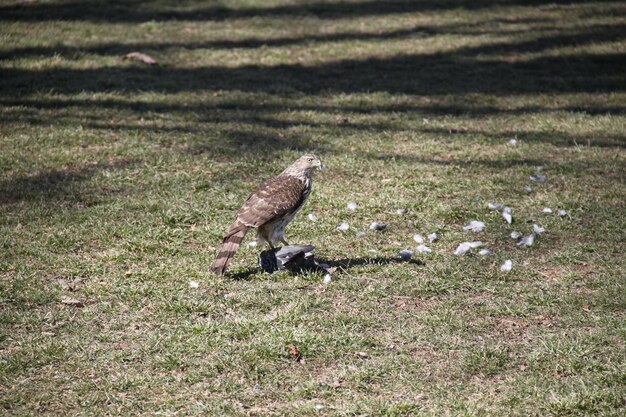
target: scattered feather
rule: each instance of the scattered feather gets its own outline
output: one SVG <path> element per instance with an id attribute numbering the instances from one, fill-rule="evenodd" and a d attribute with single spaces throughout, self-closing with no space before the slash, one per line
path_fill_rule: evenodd
<path id="1" fill-rule="evenodd" d="M 357 205 L 355 202 L 351 202 L 347 204 L 347 207 L 348 209 L 353 211 L 357 209 L 358 206 Z"/>
<path id="2" fill-rule="evenodd" d="M 523 234 L 517 231 L 513 231 L 512 233 L 511 231 L 510 237 L 513 239 L 519 239 L 522 235 Z"/>
<path id="3" fill-rule="evenodd" d="M 491 210 L 499 210 L 503 208 L 504 206 L 503 204 L 497 203 L 488 203 L 488 208 Z"/>
<path id="4" fill-rule="evenodd" d="M 424 245 L 418 245 L 417 248 L 416 248 L 419 253 L 431 253 L 432 251 L 433 250 Z"/>
<path id="5" fill-rule="evenodd" d="M 323 283 L 325 284 L 329 284 L 331 281 L 331 275 L 329 274 L 325 274 L 323 279 Z"/>
<path id="6" fill-rule="evenodd" d="M 508 145 L 516 145 L 517 143 L 517 139 L 515 138 L 510 138 L 507 142 Z"/>
<path id="7" fill-rule="evenodd" d="M 366 232 L 364 231 L 357 231 L 356 233 L 356 237 L 358 238 L 362 237 L 366 235 Z"/>
<path id="8" fill-rule="evenodd" d="M 386 228 L 386 224 L 376 222 L 372 222 L 370 225 L 370 229 L 376 231 L 381 231 L 385 229 Z"/>
<path id="9" fill-rule="evenodd" d="M 532 193 L 533 191 L 533 189 L 531 187 L 527 186 L 524 188 L 524 192 L 528 193 Z"/>
<path id="10" fill-rule="evenodd" d="M 156 65 L 157 61 L 155 59 L 148 55 L 143 53 L 137 52 L 132 52 L 127 54 L 122 57 L 122 60 L 132 60 L 141 62 L 150 65 Z"/>
<path id="11" fill-rule="evenodd" d="M 341 231 L 345 231 L 349 229 L 351 227 L 346 223 L 340 223 L 336 228 L 336 230 Z"/>
<path id="12" fill-rule="evenodd" d="M 539 234 L 545 232 L 545 228 L 542 227 L 536 224 L 533 224 L 533 229 L 534 233 Z"/>
<path id="13" fill-rule="evenodd" d="M 558 211 L 558 216 L 565 216 L 569 213 L 565 210 L 561 210 L 563 209 L 559 210 Z"/>
<path id="14" fill-rule="evenodd" d="M 193 289 L 195 289 L 199 287 L 199 283 L 196 281 L 189 281 L 189 287 Z"/>
<path id="15" fill-rule="evenodd" d="M 483 256 L 488 255 L 492 253 L 491 250 L 484 248 L 479 251 L 479 255 Z"/>
<path id="16" fill-rule="evenodd" d="M 256 247 L 258 244 L 257 240 L 253 240 L 247 243 L 248 248 L 249 247 Z"/>
<path id="17" fill-rule="evenodd" d="M 550 208 L 544 207 L 546 208 L 543 208 L 542 212 L 545 213 L 551 213 L 553 212 L 551 208 Z"/>
<path id="18" fill-rule="evenodd" d="M 512 262 L 511 260 L 507 260 L 500 266 L 500 270 L 503 272 L 507 272 L 511 271 L 512 267 Z"/>
<path id="19" fill-rule="evenodd" d="M 505 220 L 508 224 L 511 224 L 512 222 L 511 208 L 509 207 L 504 207 L 502 215 Z"/>
<path id="20" fill-rule="evenodd" d="M 473 248 L 477 248 L 483 246 L 483 243 L 480 241 L 474 241 L 472 242 L 463 242 L 459 244 L 454 253 L 456 255 L 462 255 L 466 254 L 469 250 Z"/>
<path id="21" fill-rule="evenodd" d="M 428 235 L 427 238 L 430 244 L 431 243 L 432 243 L 439 239 L 437 233 L 432 233 Z"/>
<path id="22" fill-rule="evenodd" d="M 375 249 L 369 249 L 368 252 L 371 253 L 378 253 L 379 251 Z"/>
<path id="23" fill-rule="evenodd" d="M 61 298 L 61 303 L 72 306 L 77 307 L 83 307 L 84 303 L 76 298 L 65 295 L 64 294 Z"/>
<path id="24" fill-rule="evenodd" d="M 468 252 L 471 248 L 470 243 L 468 242 L 463 242 L 459 244 L 454 253 L 456 255 L 463 255 Z"/>
<path id="25" fill-rule="evenodd" d="M 472 220 L 463 227 L 463 230 L 471 230 L 476 233 L 480 232 L 484 229 L 485 225 L 484 223 L 480 221 Z"/>
<path id="26" fill-rule="evenodd" d="M 536 182 L 542 183 L 546 181 L 546 176 L 537 174 L 535 174 L 528 177 L 531 181 Z"/>
<path id="27" fill-rule="evenodd" d="M 399 253 L 399 255 L 401 259 L 406 261 L 410 260 L 412 256 L 412 252 L 409 250 L 401 250 Z"/>
<path id="28" fill-rule="evenodd" d="M 408 214 L 408 209 L 397 209 L 396 212 L 399 215 L 404 215 Z"/>
<path id="29" fill-rule="evenodd" d="M 420 244 L 424 243 L 424 239 L 422 235 L 420 234 L 415 234 L 413 237 L 414 241 L 419 244 Z"/>
<path id="30" fill-rule="evenodd" d="M 533 232 L 532 234 L 525 236 L 519 239 L 517 243 L 518 246 L 526 246 L 528 247 L 533 245 L 535 237 L 535 235 Z"/>
<path id="31" fill-rule="evenodd" d="M 314 222 L 317 221 L 318 218 L 317 217 L 314 213 L 310 213 L 309 212 L 308 217 L 309 220 Z"/>
<path id="32" fill-rule="evenodd" d="M 319 403 L 315 404 L 315 406 L 316 410 L 320 411 L 326 407 L 322 404 Z"/>

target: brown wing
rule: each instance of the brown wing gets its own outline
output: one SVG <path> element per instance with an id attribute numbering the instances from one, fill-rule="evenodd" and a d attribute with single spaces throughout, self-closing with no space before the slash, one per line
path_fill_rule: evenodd
<path id="1" fill-rule="evenodd" d="M 265 182 L 256 190 L 252 192 L 237 215 L 237 219 L 246 226 L 254 227 L 258 227 L 271 221 L 285 216 L 297 210 L 302 204 L 305 198 L 305 184 L 297 178 L 287 175 L 280 175 Z"/>

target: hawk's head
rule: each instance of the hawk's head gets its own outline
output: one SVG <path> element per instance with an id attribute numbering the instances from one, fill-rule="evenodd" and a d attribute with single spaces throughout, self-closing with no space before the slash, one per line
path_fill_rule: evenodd
<path id="1" fill-rule="evenodd" d="M 283 173 L 303 179 L 307 178 L 311 179 L 311 173 L 312 169 L 316 167 L 321 170 L 324 168 L 324 165 L 321 161 L 316 155 L 312 154 L 305 154 L 284 170 Z"/>
<path id="2" fill-rule="evenodd" d="M 306 154 L 301 157 L 293 164 L 303 171 L 309 173 L 315 166 L 320 170 L 324 169 L 324 165 L 321 161 L 316 155 L 312 154 Z"/>

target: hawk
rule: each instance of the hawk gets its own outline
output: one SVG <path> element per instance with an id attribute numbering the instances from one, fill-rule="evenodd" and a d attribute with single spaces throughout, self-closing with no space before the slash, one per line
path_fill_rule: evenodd
<path id="1" fill-rule="evenodd" d="M 288 245 L 284 237 L 284 229 L 302 206 L 311 192 L 312 186 L 312 169 L 317 166 L 321 171 L 324 166 L 318 157 L 312 154 L 306 154 L 297 160 L 278 175 L 266 181 L 251 193 L 237 214 L 235 219 L 224 236 L 222 246 L 218 255 L 211 267 L 212 272 L 220 275 L 224 274 L 229 262 L 234 255 L 249 228 L 253 227 L 257 228 L 257 241 L 262 242 L 267 242 L 272 250 L 278 242 Z"/>

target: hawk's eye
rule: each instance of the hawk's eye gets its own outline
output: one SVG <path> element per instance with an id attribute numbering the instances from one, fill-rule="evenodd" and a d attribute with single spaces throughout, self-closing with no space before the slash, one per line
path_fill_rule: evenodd
<path id="1" fill-rule="evenodd" d="M 312 163 L 313 161 L 313 159 L 312 158 L 308 158 L 307 161 L 307 162 Z"/>

